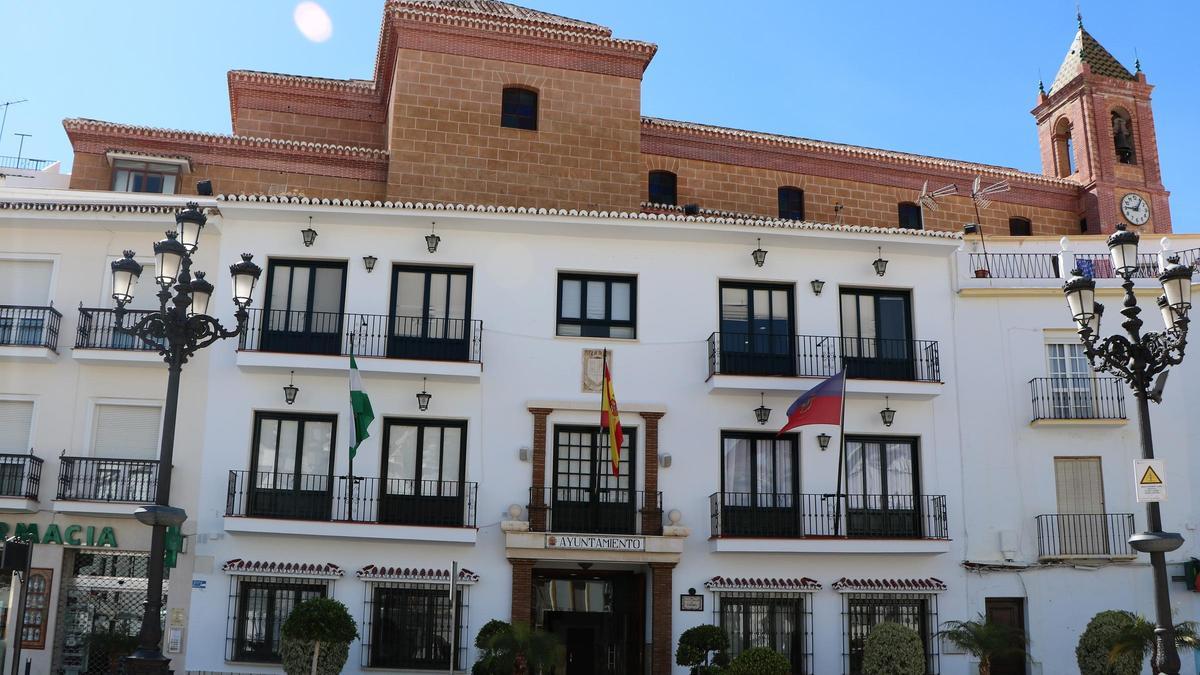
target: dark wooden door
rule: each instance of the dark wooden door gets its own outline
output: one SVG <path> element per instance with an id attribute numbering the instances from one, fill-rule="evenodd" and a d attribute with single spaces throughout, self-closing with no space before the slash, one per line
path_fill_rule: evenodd
<path id="1" fill-rule="evenodd" d="M 793 288 L 787 285 L 755 284 L 734 282 L 720 282 L 720 330 L 721 372 L 727 374 L 792 376 L 796 374 L 794 325 L 792 314 Z"/>
<path id="2" fill-rule="evenodd" d="M 260 350 L 293 353 L 337 355 L 341 353 L 345 283 L 345 262 L 299 260 L 272 260 L 269 265 Z"/>
<path id="3" fill-rule="evenodd" d="M 1012 627 L 1022 635 L 1025 635 L 1024 598 L 985 598 L 985 615 L 988 621 Z M 1006 657 L 995 659 L 991 666 L 991 675 L 1027 675 L 1025 657 L 1021 655 L 1011 655 Z"/>
<path id="4" fill-rule="evenodd" d="M 566 649 L 566 675 L 592 675 L 597 671 L 596 656 L 596 629 L 589 626 L 571 626 L 567 628 Z"/>

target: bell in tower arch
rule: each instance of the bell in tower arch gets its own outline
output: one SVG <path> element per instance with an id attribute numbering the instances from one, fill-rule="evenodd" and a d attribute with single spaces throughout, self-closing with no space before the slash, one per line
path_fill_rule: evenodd
<path id="1" fill-rule="evenodd" d="M 1112 115 L 1112 126 L 1115 151 L 1119 161 L 1124 164 L 1134 164 L 1134 148 L 1131 121 L 1128 116 L 1119 110 L 1113 110 Z"/>

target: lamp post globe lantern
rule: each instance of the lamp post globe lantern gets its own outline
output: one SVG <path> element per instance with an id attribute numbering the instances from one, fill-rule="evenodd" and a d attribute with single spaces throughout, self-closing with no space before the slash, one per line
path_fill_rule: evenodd
<path id="1" fill-rule="evenodd" d="M 1156 303 L 1162 317 L 1165 328 L 1169 329 L 1174 328 L 1177 317 L 1174 310 L 1169 304 L 1165 295 L 1161 295 L 1157 297 Z"/>
<path id="2" fill-rule="evenodd" d="M 1178 256 L 1173 256 L 1168 259 L 1169 265 L 1159 274 L 1158 279 L 1163 288 L 1166 303 L 1175 313 L 1178 318 L 1185 318 L 1191 306 L 1191 283 L 1194 271 L 1192 267 L 1180 264 Z"/>
<path id="3" fill-rule="evenodd" d="M 153 247 L 156 259 L 156 280 L 162 288 L 168 288 L 175 283 L 180 274 L 184 259 L 189 256 L 189 251 L 178 239 L 175 231 L 166 231 L 166 238 L 155 243 Z"/>
<path id="4" fill-rule="evenodd" d="M 1090 338 L 1095 339 L 1099 334 L 1102 318 L 1106 307 L 1102 303 L 1096 302 L 1092 316 L 1086 324 L 1087 329 L 1090 331 Z M 1084 327 L 1080 326 L 1081 330 Z"/>
<path id="5" fill-rule="evenodd" d="M 197 271 L 195 279 L 190 282 L 187 289 L 191 299 L 188 309 L 188 315 L 207 315 L 211 299 L 212 294 L 215 289 L 213 285 L 205 279 L 205 272 Z"/>
<path id="6" fill-rule="evenodd" d="M 188 203 L 186 208 L 175 216 L 178 239 L 190 253 L 197 251 L 200 234 L 207 221 L 207 218 L 196 203 Z"/>
<path id="7" fill-rule="evenodd" d="M 132 300 L 139 278 L 144 269 L 143 265 L 134 260 L 135 252 L 131 250 L 124 250 L 124 258 L 111 262 L 112 284 L 112 298 L 121 308 Z"/>
<path id="8" fill-rule="evenodd" d="M 242 261 L 230 266 L 230 272 L 233 282 L 233 300 L 240 309 L 244 309 L 250 304 L 254 288 L 262 272 L 261 267 L 252 262 L 253 255 L 249 253 L 241 254 Z"/>
<path id="9" fill-rule="evenodd" d="M 1082 273 L 1079 269 L 1073 269 L 1071 278 L 1063 284 L 1063 291 L 1068 303 L 1072 318 L 1082 329 L 1090 321 L 1095 311 L 1095 281 Z"/>
<path id="10" fill-rule="evenodd" d="M 1117 223 L 1115 232 L 1107 239 L 1107 243 L 1112 261 L 1115 275 L 1123 277 L 1137 271 L 1137 254 L 1140 237 L 1136 232 L 1127 230 L 1125 223 Z"/>

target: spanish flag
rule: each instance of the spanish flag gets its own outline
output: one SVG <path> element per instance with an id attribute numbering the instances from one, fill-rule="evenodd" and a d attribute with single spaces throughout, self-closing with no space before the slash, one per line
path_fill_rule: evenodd
<path id="1" fill-rule="evenodd" d="M 607 359 L 607 349 L 604 353 L 600 426 L 608 431 L 613 475 L 619 476 L 619 465 L 621 448 L 623 444 L 623 433 L 619 418 L 619 412 Z"/>

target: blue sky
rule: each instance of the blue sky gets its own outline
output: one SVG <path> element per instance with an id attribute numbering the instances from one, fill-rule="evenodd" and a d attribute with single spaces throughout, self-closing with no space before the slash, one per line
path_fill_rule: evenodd
<path id="1" fill-rule="evenodd" d="M 642 106 L 644 114 L 976 161 L 1041 171 L 1033 116 L 1038 76 L 1051 82 L 1075 31 L 1075 0 L 1009 0 L 1003 3 L 964 0 L 811 2 L 798 0 L 719 2 L 715 0 L 526 0 L 524 5 L 611 26 L 617 36 L 656 42 L 660 50 L 645 75 Z M 292 23 L 295 0 L 69 2 L 62 0 L 0 0 L 0 26 L 5 27 L 0 72 L 0 100 L 31 99 L 10 109 L 0 148 L 0 155 L 17 154 L 16 132 L 30 133 L 23 155 L 68 161 L 72 155 L 60 120 L 72 117 L 227 133 L 230 127 L 225 71 L 240 68 L 343 78 L 368 78 L 372 72 L 382 5 L 380 0 L 325 0 L 333 25 L 332 38 L 320 44 L 307 41 Z M 1136 49 L 1152 85 L 1159 150 L 1176 232 L 1200 232 L 1200 52 L 1195 45 L 1200 3 L 1179 1 L 1143 2 L 1084 0 L 1083 9 L 1087 30 L 1131 69 Z"/>

